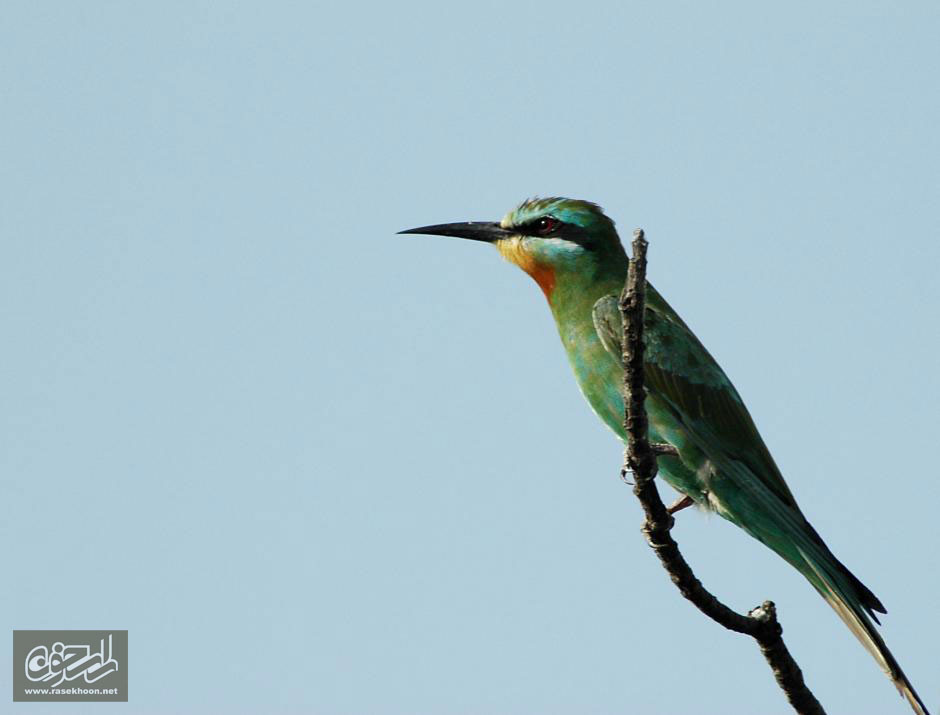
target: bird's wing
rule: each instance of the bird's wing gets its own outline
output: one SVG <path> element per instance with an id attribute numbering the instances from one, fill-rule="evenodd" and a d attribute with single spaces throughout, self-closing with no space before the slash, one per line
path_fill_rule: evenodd
<path id="1" fill-rule="evenodd" d="M 644 315 L 645 381 L 648 392 L 666 404 L 680 428 L 730 482 L 731 489 L 724 488 L 722 496 L 731 507 L 720 513 L 777 552 L 804 574 L 886 672 L 917 713 L 926 713 L 927 709 L 874 626 L 875 612 L 886 612 L 879 599 L 836 558 L 802 514 L 734 386 L 697 338 L 653 287 L 648 285 L 646 310 Z M 594 324 L 603 346 L 622 363 L 622 324 L 617 295 L 610 295 L 598 300 L 593 309 Z"/>
<path id="2" fill-rule="evenodd" d="M 681 426 L 708 456 L 736 459 L 748 465 L 751 472 L 785 503 L 797 509 L 795 500 L 768 450 L 743 402 L 732 384 L 718 364 L 692 332 L 651 285 L 648 287 L 644 326 L 646 388 L 668 404 Z M 622 322 L 617 295 L 608 295 L 597 301 L 593 310 L 595 328 L 604 347 L 620 361 L 622 357 Z"/>

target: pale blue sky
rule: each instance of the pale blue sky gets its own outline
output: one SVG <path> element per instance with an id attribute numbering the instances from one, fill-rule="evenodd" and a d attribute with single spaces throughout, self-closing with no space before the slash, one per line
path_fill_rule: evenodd
<path id="1" fill-rule="evenodd" d="M 8 628 L 128 628 L 130 703 L 122 706 L 18 705 L 25 712 L 412 714 L 789 712 L 753 643 L 709 623 L 679 597 L 639 534 L 640 509 L 618 476 L 622 448 L 582 402 L 537 286 L 485 245 L 441 238 L 394 235 L 401 228 L 447 221 L 497 218 L 527 195 L 567 195 L 601 202 L 625 234 L 643 225 L 651 242 L 650 276 L 734 379 L 804 509 L 831 547 L 887 604 L 884 636 L 929 705 L 938 709 L 938 468 L 933 458 L 940 405 L 938 246 L 940 13 L 935 3 L 607 3 L 319 4 L 6 2 L 0 27 L 0 457 L 0 547 L 8 579 L 0 600 Z M 906 705 L 843 625 L 795 570 L 719 518 L 684 511 L 674 533 L 704 582 L 735 608 L 776 600 L 788 643 L 829 713 L 905 713 Z M 0 699 L 10 698 L 10 646 L 0 648 Z"/>

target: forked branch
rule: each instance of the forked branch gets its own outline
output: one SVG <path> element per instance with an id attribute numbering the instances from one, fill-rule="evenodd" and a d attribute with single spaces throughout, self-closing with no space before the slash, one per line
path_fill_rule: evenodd
<path id="1" fill-rule="evenodd" d="M 661 499 L 654 482 L 657 471 L 657 455 L 677 454 L 672 446 L 650 443 L 648 435 L 648 417 L 645 409 L 643 321 L 645 306 L 647 241 L 642 230 L 636 230 L 634 237 L 627 281 L 620 299 L 623 330 L 622 343 L 623 349 L 625 418 L 624 423 L 628 441 L 622 474 L 632 472 L 634 483 L 633 490 L 645 512 L 643 533 L 681 594 L 707 616 L 728 629 L 755 638 L 778 684 L 795 710 L 804 715 L 824 715 L 823 708 L 806 685 L 799 667 L 785 646 L 773 602 L 766 601 L 745 615 L 739 614 L 722 603 L 700 583 L 685 560 L 670 532 L 674 521 Z"/>

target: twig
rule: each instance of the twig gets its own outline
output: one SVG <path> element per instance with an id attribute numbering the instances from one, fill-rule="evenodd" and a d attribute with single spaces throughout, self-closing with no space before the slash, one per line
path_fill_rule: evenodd
<path id="1" fill-rule="evenodd" d="M 700 611 L 727 629 L 753 637 L 758 643 L 780 687 L 795 710 L 804 715 L 825 715 L 823 708 L 805 684 L 801 670 L 785 646 L 773 602 L 766 601 L 744 616 L 727 607 L 702 586 L 685 560 L 670 533 L 674 521 L 660 498 L 654 482 L 657 471 L 657 455 L 678 454 L 670 445 L 650 444 L 648 436 L 648 418 L 645 410 L 643 320 L 645 306 L 647 241 L 642 230 L 637 230 L 634 236 L 627 280 L 620 301 L 623 329 L 622 344 L 624 371 L 625 428 L 628 440 L 623 471 L 632 473 L 635 482 L 633 490 L 645 511 L 645 522 L 642 530 L 672 580 L 685 598 L 692 602 Z"/>

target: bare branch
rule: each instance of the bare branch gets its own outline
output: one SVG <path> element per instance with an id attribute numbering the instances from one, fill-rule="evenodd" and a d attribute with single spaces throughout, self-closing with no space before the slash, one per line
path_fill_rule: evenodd
<path id="1" fill-rule="evenodd" d="M 766 601 L 745 615 L 741 615 L 724 605 L 700 583 L 685 560 L 670 533 L 674 520 L 661 500 L 654 482 L 657 471 L 657 455 L 679 455 L 673 446 L 649 443 L 648 418 L 645 408 L 643 322 L 645 306 L 647 241 L 642 230 L 636 230 L 634 237 L 627 281 L 620 299 L 623 328 L 622 344 L 624 373 L 625 428 L 628 440 L 622 474 L 631 473 L 634 479 L 634 492 L 645 511 L 645 522 L 642 530 L 672 580 L 685 598 L 692 602 L 701 612 L 727 629 L 753 637 L 758 643 L 779 685 L 796 712 L 806 715 L 825 715 L 823 708 L 805 684 L 801 670 L 785 646 L 773 602 Z"/>

